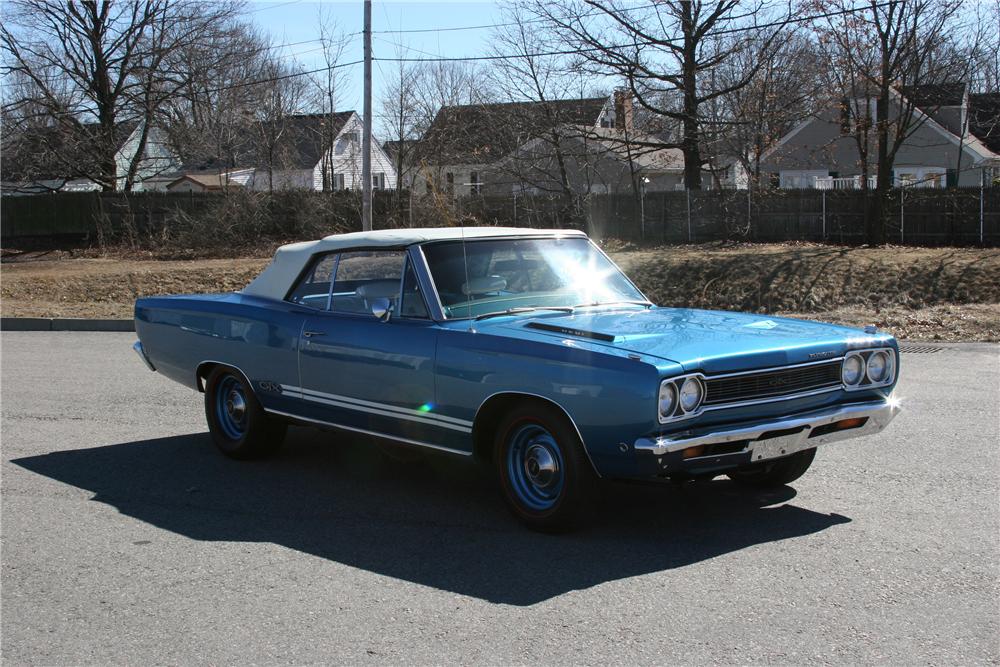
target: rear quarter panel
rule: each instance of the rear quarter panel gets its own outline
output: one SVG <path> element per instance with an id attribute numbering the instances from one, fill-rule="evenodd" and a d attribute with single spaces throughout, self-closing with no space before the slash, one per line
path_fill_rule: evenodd
<path id="1" fill-rule="evenodd" d="M 135 309 L 136 331 L 146 353 L 157 370 L 169 378 L 193 388 L 197 388 L 196 370 L 201 363 L 208 361 L 220 362 L 241 369 L 258 390 L 258 383 L 263 380 L 298 385 L 297 348 L 304 315 L 288 304 L 260 298 L 232 294 L 159 297 L 138 299 Z M 256 391 L 264 406 L 280 409 L 283 398 L 278 394 Z"/>

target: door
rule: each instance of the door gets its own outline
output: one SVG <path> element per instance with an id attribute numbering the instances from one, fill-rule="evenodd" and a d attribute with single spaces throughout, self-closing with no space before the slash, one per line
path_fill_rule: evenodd
<path id="1" fill-rule="evenodd" d="M 339 253 L 327 309 L 307 315 L 301 336 L 299 357 L 300 385 L 298 392 L 304 416 L 322 422 L 445 449 L 464 449 L 472 428 L 469 422 L 436 415 L 434 403 L 434 367 L 438 328 L 429 316 L 405 250 L 362 250 Z M 391 308 L 386 320 L 372 315 L 372 305 L 387 300 Z"/>

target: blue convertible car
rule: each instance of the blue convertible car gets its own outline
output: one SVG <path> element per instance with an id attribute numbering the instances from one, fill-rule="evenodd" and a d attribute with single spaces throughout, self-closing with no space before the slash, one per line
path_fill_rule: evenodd
<path id="1" fill-rule="evenodd" d="M 787 484 L 807 471 L 819 445 L 882 431 L 897 412 L 892 393 L 899 372 L 897 342 L 889 335 L 831 325 L 747 314 L 654 306 L 607 256 L 581 232 L 494 228 L 381 230 L 341 235 L 280 247 L 269 267 L 237 293 L 143 298 L 136 303 L 137 352 L 149 368 L 204 393 L 207 423 L 216 446 L 234 459 L 266 455 L 281 444 L 288 422 L 325 426 L 372 435 L 400 446 L 438 450 L 490 462 L 511 510 L 530 526 L 544 530 L 562 529 L 580 516 L 590 486 L 598 477 L 624 479 L 687 479 L 724 474 L 741 483 L 762 486 Z"/>

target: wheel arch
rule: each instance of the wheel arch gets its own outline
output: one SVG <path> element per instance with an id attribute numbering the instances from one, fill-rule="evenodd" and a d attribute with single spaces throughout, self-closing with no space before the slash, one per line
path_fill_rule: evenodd
<path id="1" fill-rule="evenodd" d="M 505 391 L 490 395 L 480 404 L 473 421 L 473 457 L 481 461 L 490 461 L 491 457 L 495 428 L 506 413 L 515 406 L 528 402 L 540 403 L 555 408 L 567 421 L 577 435 L 595 475 L 601 476 L 591 457 L 585 441 L 580 430 L 567 410 L 557 402 L 541 395 L 517 391 Z"/>
<path id="2" fill-rule="evenodd" d="M 195 383 L 197 390 L 203 394 L 205 391 L 205 383 L 208 377 L 215 368 L 220 367 L 224 367 L 232 370 L 240 374 L 244 380 L 249 391 L 256 396 L 255 388 L 246 373 L 240 368 L 232 364 L 215 360 L 206 360 L 199 363 L 195 372 L 196 376 Z"/>

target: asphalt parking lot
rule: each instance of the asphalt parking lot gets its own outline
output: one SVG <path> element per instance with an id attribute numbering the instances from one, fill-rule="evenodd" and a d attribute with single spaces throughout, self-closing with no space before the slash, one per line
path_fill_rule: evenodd
<path id="1" fill-rule="evenodd" d="M 744 491 L 723 480 L 677 487 L 614 486 L 606 489 L 590 526 L 570 536 L 550 537 L 526 532 L 507 515 L 488 479 L 476 468 L 443 456 L 414 466 L 389 460 L 362 439 L 296 428 L 280 456 L 267 462 L 235 463 L 214 452 L 206 432 L 200 395 L 147 371 L 131 351 L 132 333 L 3 333 L 2 340 L 2 657 L 5 664 L 320 663 L 792 663 L 967 664 L 1000 662 L 1000 345 L 951 345 L 933 353 L 904 353 L 899 389 L 904 411 L 881 436 L 829 445 L 795 487 L 764 494 Z"/>

